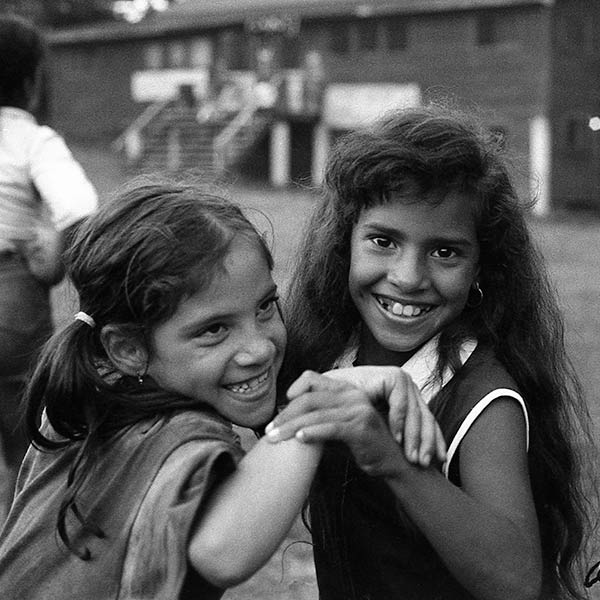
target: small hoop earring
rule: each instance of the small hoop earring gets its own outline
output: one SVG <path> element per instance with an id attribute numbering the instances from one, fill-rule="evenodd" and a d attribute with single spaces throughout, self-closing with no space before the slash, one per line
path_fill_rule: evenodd
<path id="1" fill-rule="evenodd" d="M 138 373 L 137 374 L 138 384 L 141 385 L 144 383 L 144 374 L 140 372 Z"/>
<path id="2" fill-rule="evenodd" d="M 480 286 L 478 281 L 475 281 L 471 289 L 475 291 L 478 295 L 474 302 L 467 300 L 466 306 L 470 308 L 474 308 L 478 307 L 482 304 L 484 296 L 483 292 Z"/>

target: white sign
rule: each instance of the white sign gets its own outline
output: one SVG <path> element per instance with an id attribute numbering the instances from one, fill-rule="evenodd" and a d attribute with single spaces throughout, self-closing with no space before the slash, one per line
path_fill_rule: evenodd
<path id="1" fill-rule="evenodd" d="M 343 84 L 329 84 L 325 92 L 323 110 L 323 120 L 327 126 L 336 129 L 353 129 L 367 125 L 385 114 L 389 110 L 402 107 L 419 106 L 421 102 L 421 95 L 419 86 L 413 83 L 403 84 L 381 83 Z"/>
<path id="2" fill-rule="evenodd" d="M 208 69 L 173 69 L 138 71 L 133 73 L 131 79 L 131 94 L 134 101 L 139 102 L 155 102 L 177 97 L 180 85 L 191 85 L 197 98 L 203 98 L 208 94 L 209 76 Z"/>

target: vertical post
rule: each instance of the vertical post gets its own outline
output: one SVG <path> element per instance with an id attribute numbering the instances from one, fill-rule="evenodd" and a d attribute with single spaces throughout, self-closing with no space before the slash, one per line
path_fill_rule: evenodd
<path id="1" fill-rule="evenodd" d="M 281 121 L 276 121 L 272 126 L 271 130 L 270 145 L 270 177 L 271 185 L 275 187 L 286 187 L 290 182 L 290 163 L 291 159 L 290 142 L 291 135 L 289 123 Z"/>
<path id="2" fill-rule="evenodd" d="M 173 127 L 168 130 L 167 137 L 167 142 L 166 165 L 167 170 L 175 171 L 179 169 L 181 165 L 181 148 L 179 130 L 177 127 Z"/>
<path id="3" fill-rule="evenodd" d="M 533 210 L 536 215 L 545 216 L 550 213 L 551 197 L 551 136 L 550 125 L 547 118 L 543 115 L 538 115 L 531 119 L 529 128 L 530 186 L 530 192 L 536 200 Z"/>
<path id="4" fill-rule="evenodd" d="M 313 133 L 311 175 L 313 185 L 319 185 L 322 183 L 325 166 L 330 148 L 329 128 L 320 120 L 315 127 Z"/>

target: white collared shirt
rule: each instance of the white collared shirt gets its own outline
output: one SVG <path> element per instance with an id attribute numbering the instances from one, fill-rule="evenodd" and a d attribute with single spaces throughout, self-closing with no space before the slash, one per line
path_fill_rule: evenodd
<path id="1" fill-rule="evenodd" d="M 441 379 L 434 376 L 438 360 L 438 334 L 432 338 L 425 344 L 400 368 L 409 374 L 421 392 L 423 400 L 428 404 L 437 394 L 452 378 L 455 372 L 447 365 Z M 449 443 L 446 461 L 443 466 L 443 472 L 447 477 L 450 463 L 458 448 L 471 426 L 492 401 L 501 397 L 509 397 L 515 399 L 520 405 L 523 411 L 526 426 L 527 448 L 529 447 L 529 419 L 527 410 L 524 400 L 521 395 L 514 390 L 503 388 L 497 388 L 479 400 L 476 405 L 472 408 L 462 423 L 453 439 Z M 352 336 L 345 350 L 334 364 L 334 368 L 344 368 L 353 367 L 358 354 L 359 344 L 359 334 L 357 330 Z M 477 340 L 471 338 L 463 342 L 459 351 L 460 362 L 463 366 L 477 346 Z"/>
<path id="2" fill-rule="evenodd" d="M 79 163 L 74 159 L 63 138 L 50 127 L 40 126 L 32 115 L 26 111 L 15 107 L 0 107 L 0 251 L 14 248 L 12 241 L 31 239 L 36 224 L 40 219 L 48 218 L 57 230 L 61 231 L 95 211 L 98 201 L 96 192 Z"/>

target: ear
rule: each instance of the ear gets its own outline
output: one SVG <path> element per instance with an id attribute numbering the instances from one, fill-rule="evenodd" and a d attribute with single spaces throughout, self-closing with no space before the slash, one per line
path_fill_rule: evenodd
<path id="1" fill-rule="evenodd" d="M 148 360 L 148 351 L 143 343 L 118 326 L 109 324 L 102 327 L 100 334 L 100 340 L 108 356 L 111 361 L 119 371 L 125 374 L 135 376 L 146 371 Z"/>

